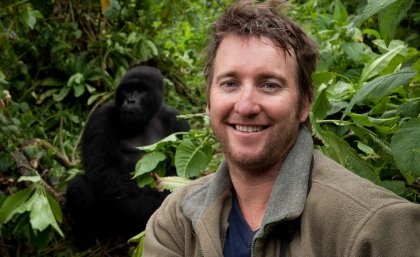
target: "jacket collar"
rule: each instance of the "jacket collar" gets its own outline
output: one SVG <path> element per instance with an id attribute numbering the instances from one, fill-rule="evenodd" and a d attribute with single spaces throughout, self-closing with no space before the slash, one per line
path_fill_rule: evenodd
<path id="1" fill-rule="evenodd" d="M 295 143 L 282 164 L 281 168 L 277 177 L 269 199 L 268 206 L 266 210 L 260 230 L 257 232 L 256 237 L 264 235 L 268 225 L 277 222 L 294 220 L 302 215 L 308 192 L 308 185 L 310 178 L 312 157 L 313 155 L 313 142 L 311 134 L 306 128 L 302 127 Z"/>
<path id="2" fill-rule="evenodd" d="M 311 165 L 313 150 L 313 144 L 311 134 L 306 128 L 302 127 L 299 132 L 296 142 L 289 152 L 282 165 L 270 196 L 267 210 L 263 219 L 263 224 L 256 236 L 263 234 L 268 224 L 288 220 L 292 220 L 300 216 L 303 210 L 308 190 L 308 182 L 310 174 Z M 181 207 L 185 215 L 191 220 L 193 225 L 197 222 L 206 210 L 215 204 L 217 205 L 216 201 L 220 201 L 220 205 L 226 204 L 226 197 L 230 195 L 230 191 L 232 184 L 227 164 L 223 161 L 216 172 L 212 177 L 209 182 L 187 196 L 181 203 Z"/>

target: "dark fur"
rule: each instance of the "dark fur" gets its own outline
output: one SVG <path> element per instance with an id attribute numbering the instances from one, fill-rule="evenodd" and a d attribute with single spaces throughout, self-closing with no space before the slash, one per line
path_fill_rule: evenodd
<path id="1" fill-rule="evenodd" d="M 146 222 L 150 216 L 160 205 L 168 193 L 157 192 L 149 188 L 139 189 L 130 173 L 134 171 L 136 163 L 143 154 L 133 147 L 148 145 L 161 139 L 174 132 L 189 130 L 188 122 L 176 120 L 177 111 L 162 103 L 164 92 L 163 78 L 159 71 L 153 68 L 145 66 L 138 66 L 128 71 L 122 79 L 116 93 L 114 101 L 97 109 L 91 116 L 86 125 L 82 140 L 82 161 L 85 171 L 85 175 L 79 176 L 70 182 L 66 194 L 66 204 L 65 208 L 69 214 L 77 244 L 87 245 L 96 240 L 122 238 L 126 239 L 144 230 Z"/>

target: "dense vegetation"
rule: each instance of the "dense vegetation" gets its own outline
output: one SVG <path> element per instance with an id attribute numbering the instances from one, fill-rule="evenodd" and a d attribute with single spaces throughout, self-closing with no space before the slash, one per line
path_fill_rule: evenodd
<path id="1" fill-rule="evenodd" d="M 159 67 L 166 79 L 166 102 L 189 116 L 194 129 L 181 141 L 171 138 L 144 150 L 149 153 L 138 165 L 135 174 L 140 185 L 154 182 L 147 173 L 163 166 L 165 157 L 173 158 L 180 175 L 185 178 L 195 177 L 202 172 L 212 172 L 220 159 L 219 151 L 208 127 L 207 119 L 201 115 L 205 106 L 203 84 L 201 51 L 205 45 L 208 26 L 221 11 L 226 1 L 217 0 L 171 1 L 111 0 L 91 1 L 72 0 L 28 1 L 5 0 L 0 3 L 0 245 L 0 256 L 97 256 L 128 255 L 125 246 L 102 245 L 76 254 L 67 235 L 69 230 L 61 211 L 66 184 L 72 177 L 82 172 L 79 153 L 80 135 L 90 111 L 109 100 L 122 75 L 132 65 L 144 63 Z M 317 139 L 317 148 L 354 172 L 414 202 L 420 201 L 420 4 L 412 0 L 379 0 L 357 3 L 347 0 L 320 0 L 296 1 L 289 12 L 305 29 L 320 46 L 321 57 L 317 71 L 313 78 L 318 92 L 311 113 L 314 134 Z M 169 180 L 169 187 L 182 182 Z"/>

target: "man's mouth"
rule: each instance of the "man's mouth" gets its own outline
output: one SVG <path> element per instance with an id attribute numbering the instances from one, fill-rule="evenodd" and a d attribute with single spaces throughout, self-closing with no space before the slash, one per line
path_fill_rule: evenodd
<path id="1" fill-rule="evenodd" d="M 237 131 L 246 132 L 257 132 L 261 131 L 266 127 L 262 126 L 248 126 L 240 125 L 236 125 L 234 126 Z"/>

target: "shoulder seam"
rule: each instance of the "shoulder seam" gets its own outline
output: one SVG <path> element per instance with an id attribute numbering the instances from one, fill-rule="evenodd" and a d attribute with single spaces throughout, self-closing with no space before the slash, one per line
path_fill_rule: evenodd
<path id="1" fill-rule="evenodd" d="M 369 208 L 368 204 L 361 199 L 357 197 L 356 197 L 349 193 L 341 190 L 340 189 L 330 185 L 328 185 L 317 180 L 313 180 L 312 183 L 318 184 L 320 185 L 328 188 L 335 191 L 336 192 L 349 198 L 360 205 L 361 206 L 363 206 L 366 210 L 371 211 L 371 208 Z"/>
<path id="2" fill-rule="evenodd" d="M 362 230 L 366 224 L 370 221 L 372 217 L 380 211 L 388 207 L 395 205 L 403 204 L 407 204 L 408 203 L 404 202 L 398 201 L 400 202 L 394 202 L 378 206 L 378 208 L 373 209 L 368 212 L 361 221 L 350 236 L 350 240 L 349 244 L 348 253 L 344 256 L 351 256 L 351 254 L 354 250 L 356 239 L 358 235 Z"/>

